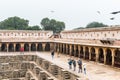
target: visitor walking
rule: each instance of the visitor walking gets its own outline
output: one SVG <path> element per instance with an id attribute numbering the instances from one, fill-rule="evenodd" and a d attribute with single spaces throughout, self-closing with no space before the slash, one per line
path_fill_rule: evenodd
<path id="1" fill-rule="evenodd" d="M 82 60 L 80 58 L 77 62 L 78 64 L 78 73 L 80 73 L 80 70 L 82 74 Z"/>
<path id="2" fill-rule="evenodd" d="M 76 70 L 76 60 L 73 59 L 72 61 L 73 65 L 74 71 Z"/>
<path id="3" fill-rule="evenodd" d="M 70 57 L 68 60 L 69 69 L 72 69 L 72 59 Z"/>
<path id="4" fill-rule="evenodd" d="M 86 63 L 84 63 L 83 66 L 84 73 L 86 76 Z"/>
<path id="5" fill-rule="evenodd" d="M 52 59 L 54 58 L 54 51 L 53 49 L 51 53 Z"/>

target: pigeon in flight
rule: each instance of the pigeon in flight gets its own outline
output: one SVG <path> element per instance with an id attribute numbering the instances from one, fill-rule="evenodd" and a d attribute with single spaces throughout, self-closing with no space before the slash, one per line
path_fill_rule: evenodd
<path id="1" fill-rule="evenodd" d="M 98 14 L 100 14 L 100 11 L 97 11 Z"/>
<path id="2" fill-rule="evenodd" d="M 120 13 L 120 11 L 115 11 L 117 12 L 113 12 L 110 14 L 116 14 Z"/>
<path id="3" fill-rule="evenodd" d="M 110 20 L 114 20 L 116 18 L 113 17 L 111 18 L 110 19 Z"/>
<path id="4" fill-rule="evenodd" d="M 55 11 L 50 11 L 52 13 Z"/>

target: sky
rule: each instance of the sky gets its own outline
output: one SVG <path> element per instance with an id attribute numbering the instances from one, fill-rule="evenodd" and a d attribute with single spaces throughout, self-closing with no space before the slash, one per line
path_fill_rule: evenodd
<path id="1" fill-rule="evenodd" d="M 23 18 L 29 20 L 29 25 L 33 26 L 34 25 L 40 25 L 40 23 L 42 19 L 47 17 L 50 19 L 54 19 L 58 21 L 62 21 L 65 22 L 66 28 L 66 30 L 70 30 L 79 27 L 84 27 L 89 23 L 94 21 L 101 22 L 108 25 L 120 25 L 120 14 L 118 14 L 114 15 L 109 13 L 116 11 L 120 11 L 120 0 L 0 0 L 0 21 L 2 21 L 8 18 L 8 17 L 12 17 L 17 16 L 21 18 Z M 109 19 L 113 17 L 115 17 L 114 21 Z"/>

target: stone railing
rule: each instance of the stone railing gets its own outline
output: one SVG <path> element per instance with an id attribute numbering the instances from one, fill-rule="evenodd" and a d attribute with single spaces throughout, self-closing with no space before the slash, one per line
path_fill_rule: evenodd
<path id="1" fill-rule="evenodd" d="M 102 43 L 98 40 L 90 40 L 84 39 L 86 40 L 78 39 L 54 39 L 54 43 L 55 42 L 68 43 L 74 43 L 87 44 L 85 43 L 90 44 L 100 44 Z"/>
<path id="2" fill-rule="evenodd" d="M 52 39 L 48 38 L 50 39 L 44 38 L 36 38 L 33 37 L 29 38 L 4 38 L 0 39 L 0 42 L 52 42 L 54 40 Z"/>

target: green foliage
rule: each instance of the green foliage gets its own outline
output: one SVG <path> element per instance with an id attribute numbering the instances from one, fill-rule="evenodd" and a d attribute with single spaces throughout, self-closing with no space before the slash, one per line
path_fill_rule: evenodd
<path id="1" fill-rule="evenodd" d="M 63 22 L 57 21 L 53 19 L 50 20 L 49 18 L 43 18 L 41 22 L 42 29 L 45 30 L 51 30 L 55 33 L 58 33 L 65 29 L 65 23 Z"/>
<path id="2" fill-rule="evenodd" d="M 4 29 L 15 30 L 23 30 L 27 28 L 29 23 L 29 21 L 24 19 L 22 19 L 18 17 L 14 16 L 16 17 L 8 17 L 10 18 L 6 19 L 5 20 L 0 22 L 0 29 Z"/>
<path id="3" fill-rule="evenodd" d="M 92 22 L 90 23 L 85 27 L 88 28 L 95 28 L 102 27 L 106 27 L 108 26 L 102 23 L 96 22 Z"/>
<path id="4" fill-rule="evenodd" d="M 33 26 L 29 26 L 26 30 L 41 30 L 41 28 L 37 25 Z"/>
<path id="5" fill-rule="evenodd" d="M 75 28 L 72 30 L 84 29 L 84 27 L 77 27 L 79 28 Z"/>

